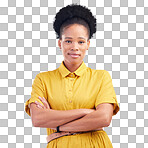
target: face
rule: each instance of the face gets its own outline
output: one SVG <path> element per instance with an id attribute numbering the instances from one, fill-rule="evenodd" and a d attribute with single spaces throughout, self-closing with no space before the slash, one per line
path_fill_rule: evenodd
<path id="1" fill-rule="evenodd" d="M 59 47 L 62 51 L 62 53 L 64 57 L 64 63 L 70 65 L 70 64 L 72 65 L 81 64 L 85 56 L 86 52 L 86 50 L 88 50 L 90 44 L 90 40 L 87 38 L 89 37 L 88 33 L 87 28 L 82 25 L 77 24 L 73 24 L 64 28 L 61 37 L 62 38 L 58 40 L 58 43 Z"/>

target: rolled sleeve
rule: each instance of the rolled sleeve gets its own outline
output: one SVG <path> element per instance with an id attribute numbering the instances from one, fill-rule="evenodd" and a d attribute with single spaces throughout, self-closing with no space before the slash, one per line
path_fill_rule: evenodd
<path id="1" fill-rule="evenodd" d="M 116 115 L 120 108 L 118 103 L 117 100 L 114 88 L 113 86 L 111 77 L 108 71 L 104 70 L 104 73 L 100 87 L 100 89 L 97 96 L 95 104 L 95 107 L 98 107 L 96 106 L 102 103 L 112 103 L 114 107 L 113 108 L 113 116 Z"/>
<path id="2" fill-rule="evenodd" d="M 37 74 L 33 82 L 32 87 L 31 98 L 30 99 L 26 101 L 25 106 L 25 110 L 28 115 L 31 116 L 30 113 L 30 104 L 36 101 L 37 101 L 43 105 L 44 105 L 42 101 L 40 101 L 39 97 L 38 99 L 39 95 L 41 97 L 47 98 L 45 96 L 45 92 L 43 86 L 40 74 L 41 73 Z"/>

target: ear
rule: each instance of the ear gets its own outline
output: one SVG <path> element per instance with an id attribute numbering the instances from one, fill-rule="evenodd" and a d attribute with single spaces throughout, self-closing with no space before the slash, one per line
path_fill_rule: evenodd
<path id="1" fill-rule="evenodd" d="M 58 45 L 61 50 L 61 39 L 58 40 Z"/>
<path id="2" fill-rule="evenodd" d="M 90 40 L 88 40 L 87 43 L 87 51 L 90 45 Z"/>

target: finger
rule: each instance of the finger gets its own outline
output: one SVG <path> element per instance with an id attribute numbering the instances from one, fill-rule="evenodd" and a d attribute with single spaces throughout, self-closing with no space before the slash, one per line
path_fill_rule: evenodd
<path id="1" fill-rule="evenodd" d="M 36 105 L 38 108 L 43 109 L 40 105 Z"/>
<path id="2" fill-rule="evenodd" d="M 50 106 L 46 99 L 43 97 L 43 98 L 45 101 L 48 109 L 50 109 Z"/>
<path id="3" fill-rule="evenodd" d="M 39 96 L 38 98 L 40 99 L 43 104 L 44 104 L 45 108 L 47 108 L 46 102 L 43 98 Z"/>
<path id="4" fill-rule="evenodd" d="M 38 105 L 35 106 L 39 107 L 37 108 L 44 109 L 42 106 Z"/>
<path id="5" fill-rule="evenodd" d="M 45 108 L 45 106 L 40 103 L 41 102 L 35 101 L 36 105 L 41 106 L 39 107 Z"/>
<path id="6" fill-rule="evenodd" d="M 35 101 L 35 104 L 42 107 L 44 109 L 46 107 L 37 101 Z"/>
<path id="7" fill-rule="evenodd" d="M 39 99 L 43 102 L 44 105 L 48 110 L 49 106 L 47 100 L 45 98 L 41 98 L 39 95 Z"/>

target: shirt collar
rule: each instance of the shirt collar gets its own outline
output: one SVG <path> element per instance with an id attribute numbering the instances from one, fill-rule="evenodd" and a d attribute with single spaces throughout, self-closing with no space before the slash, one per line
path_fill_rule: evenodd
<path id="1" fill-rule="evenodd" d="M 82 75 L 88 67 L 86 65 L 84 62 L 84 60 L 80 66 L 79 66 L 77 70 L 72 73 L 74 73 L 79 76 L 83 76 Z M 65 66 L 63 62 L 65 61 L 62 61 L 62 62 L 59 68 L 58 67 L 60 74 L 61 72 L 62 77 L 65 77 L 71 73 Z"/>

